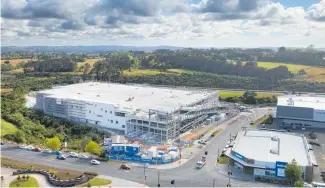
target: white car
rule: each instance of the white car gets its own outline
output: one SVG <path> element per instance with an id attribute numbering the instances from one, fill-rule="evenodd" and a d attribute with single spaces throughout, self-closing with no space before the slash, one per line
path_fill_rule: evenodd
<path id="1" fill-rule="evenodd" d="M 229 141 L 227 142 L 228 146 L 231 142 Z"/>
<path id="2" fill-rule="evenodd" d="M 74 152 L 70 152 L 69 155 L 71 157 L 78 158 L 79 155 L 78 154 Z"/>
<path id="3" fill-rule="evenodd" d="M 89 157 L 85 155 L 80 154 L 78 157 L 78 158 L 83 159 L 88 159 Z"/>
<path id="4" fill-rule="evenodd" d="M 229 148 L 229 147 L 228 143 L 225 147 L 225 148 Z"/>
<path id="5" fill-rule="evenodd" d="M 28 148 L 26 149 L 30 150 L 34 150 L 35 148 L 32 146 L 30 145 L 26 147 Z"/>
<path id="6" fill-rule="evenodd" d="M 94 159 L 90 161 L 90 164 L 95 165 L 99 165 L 100 163 L 100 162 Z"/>
<path id="7" fill-rule="evenodd" d="M 52 152 L 53 151 L 49 149 L 45 149 L 41 152 L 44 153 L 46 153 L 51 154 Z"/>
<path id="8" fill-rule="evenodd" d="M 25 145 L 20 145 L 19 148 L 22 149 L 27 149 L 29 148 Z"/>

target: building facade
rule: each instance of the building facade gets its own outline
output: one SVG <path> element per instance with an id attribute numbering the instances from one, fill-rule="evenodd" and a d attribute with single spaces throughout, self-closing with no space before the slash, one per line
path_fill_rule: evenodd
<path id="1" fill-rule="evenodd" d="M 158 142 L 163 142 L 176 139 L 181 134 L 197 126 L 211 116 L 217 114 L 218 106 L 218 94 L 215 92 L 206 92 L 203 94 L 199 91 L 195 91 L 153 88 L 147 87 L 122 85 L 118 84 L 75 84 L 61 87 L 46 91 L 41 91 L 36 93 L 36 103 L 35 107 L 48 115 L 63 118 L 74 122 L 95 125 L 114 130 L 119 130 L 129 135 L 132 134 L 136 137 L 143 135 Z"/>
<path id="2" fill-rule="evenodd" d="M 325 98 L 321 97 L 308 97 L 288 96 L 283 97 L 279 97 L 276 112 L 276 120 L 279 127 L 284 128 L 296 129 L 307 128 L 325 128 Z"/>

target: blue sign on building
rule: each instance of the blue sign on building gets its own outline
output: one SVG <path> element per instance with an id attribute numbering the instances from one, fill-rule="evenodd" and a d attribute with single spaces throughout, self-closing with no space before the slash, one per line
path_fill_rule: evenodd
<path id="1" fill-rule="evenodd" d="M 234 152 L 233 156 L 241 160 L 244 160 L 244 156 L 243 156 L 236 152 Z"/>
<path id="2" fill-rule="evenodd" d="M 275 175 L 278 177 L 285 177 L 285 169 L 288 163 L 286 162 L 276 161 L 275 170 Z"/>

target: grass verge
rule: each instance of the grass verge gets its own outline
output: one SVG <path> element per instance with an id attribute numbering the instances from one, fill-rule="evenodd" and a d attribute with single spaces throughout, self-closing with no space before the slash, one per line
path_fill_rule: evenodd
<path id="1" fill-rule="evenodd" d="M 244 92 L 242 91 L 219 91 L 219 95 L 220 99 L 225 99 L 231 97 L 239 97 L 243 96 Z M 257 91 L 257 94 L 256 98 L 266 98 L 274 96 L 279 96 L 279 94 L 269 93 L 258 93 Z"/>
<path id="2" fill-rule="evenodd" d="M 65 169 L 59 168 L 43 165 L 33 163 L 29 163 L 24 161 L 10 159 L 5 157 L 1 157 L 1 166 L 8 167 L 15 169 L 35 169 L 49 171 L 55 173 L 57 177 L 61 179 L 62 180 L 72 179 L 84 174 L 84 172 L 76 171 L 68 169 Z"/>
<path id="3" fill-rule="evenodd" d="M 220 156 L 218 160 L 218 163 L 221 164 L 228 164 L 229 162 L 229 158 L 226 156 Z"/>
<path id="4" fill-rule="evenodd" d="M 112 183 L 112 181 L 110 180 L 99 178 L 94 178 L 94 179 L 87 183 L 87 185 L 94 186 L 102 186 L 107 185 Z"/>
<path id="5" fill-rule="evenodd" d="M 17 133 L 15 132 L 19 129 L 16 126 L 8 122 L 3 119 L 1 119 L 1 137 L 6 135 L 8 134 L 12 134 Z"/>
<path id="6" fill-rule="evenodd" d="M 19 180 L 17 179 L 12 181 L 9 185 L 9 187 L 39 187 L 38 183 L 36 179 L 32 177 L 28 177 L 30 178 L 27 180 Z"/>

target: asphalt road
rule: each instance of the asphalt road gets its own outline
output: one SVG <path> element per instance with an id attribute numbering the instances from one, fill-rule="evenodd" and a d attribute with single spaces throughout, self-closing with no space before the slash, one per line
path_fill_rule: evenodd
<path id="1" fill-rule="evenodd" d="M 65 168 L 83 171 L 93 171 L 103 175 L 111 176 L 146 184 L 151 187 L 156 187 L 158 182 L 158 170 L 160 175 L 160 183 L 162 187 L 166 187 L 171 186 L 171 180 L 175 180 L 175 187 L 212 187 L 215 180 L 214 186 L 218 187 L 226 187 L 229 178 L 216 171 L 215 164 L 219 148 L 221 152 L 229 138 L 230 134 L 235 135 L 240 130 L 242 126 L 247 126 L 252 120 L 257 119 L 267 113 L 268 109 L 255 109 L 254 111 L 249 117 L 237 116 L 237 120 L 228 125 L 219 135 L 213 138 L 202 152 L 202 154 L 198 154 L 189 161 L 181 166 L 173 169 L 160 170 L 156 169 L 146 169 L 146 182 L 144 179 L 144 168 L 138 167 L 133 167 L 133 169 L 129 171 L 119 169 L 120 164 L 102 163 L 100 165 L 96 166 L 89 164 L 89 160 L 70 158 L 69 157 L 64 161 L 55 159 L 55 155 L 44 154 L 30 151 L 26 151 L 18 148 L 8 147 L 1 146 L 1 155 L 14 159 L 24 160 L 29 162 L 49 165 L 60 168 Z M 232 186 L 241 187 L 258 187 L 275 186 L 268 184 L 236 180 L 232 179 L 231 182 Z M 204 155 L 204 151 L 208 151 L 207 164 L 201 169 L 196 169 L 195 166 L 196 161 L 200 159 Z"/>

